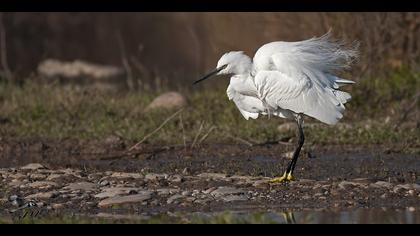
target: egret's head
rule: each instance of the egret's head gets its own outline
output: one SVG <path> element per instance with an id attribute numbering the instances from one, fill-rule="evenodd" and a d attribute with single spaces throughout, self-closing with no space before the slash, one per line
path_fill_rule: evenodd
<path id="1" fill-rule="evenodd" d="M 194 84 L 195 84 L 202 81 L 215 75 L 230 74 L 245 74 L 250 72 L 252 67 L 252 61 L 250 57 L 244 54 L 244 52 L 240 51 L 232 51 L 234 52 L 229 52 L 224 54 L 218 61 L 216 69 L 212 71 L 202 78 L 194 82 Z"/>

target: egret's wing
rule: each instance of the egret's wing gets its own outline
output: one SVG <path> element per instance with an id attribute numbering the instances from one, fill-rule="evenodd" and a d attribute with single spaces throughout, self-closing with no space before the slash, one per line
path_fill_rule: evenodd
<path id="1" fill-rule="evenodd" d="M 302 113 L 308 115 L 328 124 L 336 124 L 341 117 L 344 110 L 344 103 L 351 99 L 349 94 L 321 84 L 317 81 L 312 79 L 305 74 L 294 69 L 286 67 L 285 72 L 275 71 L 259 71 L 255 76 L 255 83 L 261 100 L 274 110 L 279 108 L 292 111 L 296 113 Z"/>
<path id="2" fill-rule="evenodd" d="M 353 61 L 357 58 L 358 54 L 357 48 L 359 44 L 354 44 L 350 46 L 345 46 L 344 42 L 336 41 L 331 40 L 330 32 L 320 37 L 315 37 L 307 40 L 296 42 L 273 42 L 262 46 L 256 53 L 253 60 L 255 75 L 258 71 L 267 70 L 278 71 L 286 74 L 292 77 L 297 74 L 305 74 L 313 81 L 325 87 L 331 87 L 336 89 L 341 85 L 354 83 L 353 81 L 342 79 L 335 76 L 333 74 L 350 66 Z"/>
<path id="3" fill-rule="evenodd" d="M 261 101 L 257 98 L 252 96 L 248 96 L 240 93 L 234 89 L 233 85 L 229 85 L 227 89 L 227 93 L 229 100 L 232 100 L 246 120 L 250 119 L 248 118 L 257 119 L 258 117 L 260 112 L 263 111 L 264 107 Z"/>

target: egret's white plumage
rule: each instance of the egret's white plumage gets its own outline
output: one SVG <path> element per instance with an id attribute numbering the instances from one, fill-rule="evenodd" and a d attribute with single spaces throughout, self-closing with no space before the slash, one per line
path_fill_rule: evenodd
<path id="1" fill-rule="evenodd" d="M 257 50 L 253 59 L 241 52 L 230 52 L 223 55 L 218 62 L 216 69 L 195 83 L 202 81 L 216 74 L 233 74 L 227 89 L 227 97 L 234 102 L 245 119 L 257 119 L 260 115 L 271 115 L 295 120 L 298 126 L 299 138 L 298 145 L 288 166 L 283 176 L 273 179 L 273 182 L 293 181 L 293 172 L 301 149 L 304 143 L 303 122 L 303 115 L 308 115 L 324 123 L 332 125 L 337 123 L 343 116 L 345 105 L 351 98 L 351 94 L 338 90 L 342 85 L 355 83 L 350 80 L 339 78 L 334 74 L 349 67 L 351 63 L 357 56 L 356 44 L 352 47 L 345 47 L 344 43 L 331 40 L 330 32 L 320 37 L 297 42 L 274 42 L 266 44 Z"/>
<path id="2" fill-rule="evenodd" d="M 294 118 L 295 114 L 304 114 L 317 119 L 327 124 L 335 124 L 343 117 L 342 113 L 345 109 L 344 104 L 352 98 L 349 93 L 338 90 L 341 85 L 355 83 L 352 81 L 340 78 L 333 74 L 349 67 L 352 61 L 357 55 L 355 48 L 345 49 L 343 43 L 331 41 L 329 33 L 321 37 L 297 42 L 274 42 L 263 45 L 256 53 L 253 60 L 242 52 L 229 52 L 222 56 L 218 63 L 218 67 L 228 65 L 218 74 L 234 74 L 231 78 L 227 92 L 229 99 L 233 101 L 246 119 L 251 118 L 256 119 L 261 114 L 268 114 L 286 118 Z"/>

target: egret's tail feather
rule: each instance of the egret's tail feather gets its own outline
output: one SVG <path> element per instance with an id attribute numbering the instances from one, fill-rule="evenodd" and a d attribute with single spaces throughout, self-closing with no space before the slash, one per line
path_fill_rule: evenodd
<path id="1" fill-rule="evenodd" d="M 349 93 L 343 91 L 335 90 L 334 95 L 335 93 L 335 96 L 340 103 L 344 105 L 346 103 L 350 101 L 352 97 L 351 96 Z"/>
<path id="2" fill-rule="evenodd" d="M 343 84 L 353 84 L 356 82 L 349 80 L 337 78 L 339 79 L 335 80 L 336 83 Z"/>

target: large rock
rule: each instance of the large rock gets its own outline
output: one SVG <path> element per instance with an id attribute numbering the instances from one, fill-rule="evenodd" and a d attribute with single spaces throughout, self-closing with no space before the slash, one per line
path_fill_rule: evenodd
<path id="1" fill-rule="evenodd" d="M 177 92 L 168 92 L 161 95 L 156 98 L 147 106 L 145 110 L 148 111 L 158 109 L 172 109 L 181 108 L 187 105 L 187 101 L 185 97 L 181 94 Z"/>
<path id="2" fill-rule="evenodd" d="M 38 163 L 33 163 L 29 164 L 20 168 L 23 170 L 33 170 L 44 169 L 46 168 L 42 165 Z"/>
<path id="3" fill-rule="evenodd" d="M 39 64 L 37 70 L 39 75 L 48 80 L 54 81 L 57 80 L 62 84 L 66 84 L 82 86 L 91 86 L 101 90 L 110 91 L 108 90 L 114 91 L 123 90 L 128 88 L 126 72 L 123 68 L 109 65 L 101 65 L 79 60 L 71 61 L 61 61 L 54 59 L 47 59 Z"/>
<path id="4" fill-rule="evenodd" d="M 284 123 L 278 126 L 278 128 L 277 128 L 280 133 L 289 133 L 296 132 L 297 128 L 297 127 L 296 123 L 292 122 L 286 122 L 288 123 Z"/>
<path id="5" fill-rule="evenodd" d="M 71 78 L 76 78 L 87 77 L 95 79 L 105 79 L 115 77 L 119 77 L 125 74 L 124 70 L 121 68 L 113 66 L 95 64 L 79 60 L 71 62 L 62 61 L 54 59 L 47 59 L 39 64 L 37 69 L 39 74 L 45 77 L 52 78 L 50 77 Z"/>

